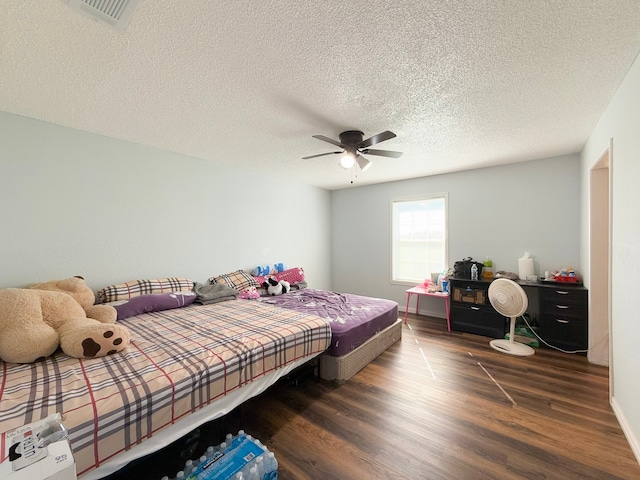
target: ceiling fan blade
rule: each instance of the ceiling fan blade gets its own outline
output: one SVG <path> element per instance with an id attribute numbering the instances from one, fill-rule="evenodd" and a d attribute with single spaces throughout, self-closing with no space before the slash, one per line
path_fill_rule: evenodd
<path id="1" fill-rule="evenodd" d="M 341 151 L 337 151 L 339 152 L 330 152 L 314 155 L 310 156 L 302 157 L 302 159 L 310 159 L 327 155 L 337 154 L 344 153 Z"/>
<path id="2" fill-rule="evenodd" d="M 343 144 L 338 141 L 322 135 L 314 135 L 311 137 L 321 140 L 332 144 L 342 148 L 346 148 Z"/>
<path id="3" fill-rule="evenodd" d="M 375 155 L 394 158 L 398 158 L 402 156 L 402 152 L 392 151 L 383 150 L 371 149 L 365 149 L 362 153 Z"/>
<path id="4" fill-rule="evenodd" d="M 365 148 L 370 146 L 390 139 L 396 137 L 396 134 L 390 131 L 384 131 L 365 140 L 361 142 L 358 146 L 360 148 Z"/>

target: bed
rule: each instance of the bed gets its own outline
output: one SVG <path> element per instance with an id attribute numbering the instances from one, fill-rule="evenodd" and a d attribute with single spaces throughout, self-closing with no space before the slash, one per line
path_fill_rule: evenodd
<path id="1" fill-rule="evenodd" d="M 208 305 L 192 305 L 176 309 L 141 314 L 121 321 L 132 332 L 132 342 L 122 353 L 86 360 L 74 359 L 59 352 L 43 361 L 22 365 L 0 363 L 0 433 L 59 412 L 63 413 L 63 422 L 68 431 L 78 473 L 84 480 L 101 478 L 118 470 L 132 460 L 156 451 L 207 421 L 223 416 L 241 403 L 265 390 L 281 377 L 325 351 L 330 346 L 331 330 L 328 322 L 312 314 L 273 307 L 265 303 L 236 299 Z M 5 437 L 1 435 L 1 451 L 5 452 Z"/>
<path id="2" fill-rule="evenodd" d="M 330 322 L 332 334 L 331 345 L 319 358 L 319 377 L 341 383 L 349 379 L 380 354 L 401 338 L 402 332 L 402 322 L 398 318 L 398 303 L 390 300 L 309 288 L 304 288 L 281 295 L 260 297 L 260 302 L 303 313 L 314 314 Z"/>

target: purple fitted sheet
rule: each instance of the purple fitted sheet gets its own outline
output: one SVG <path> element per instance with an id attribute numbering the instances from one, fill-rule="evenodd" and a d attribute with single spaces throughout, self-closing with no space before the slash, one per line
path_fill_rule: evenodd
<path id="1" fill-rule="evenodd" d="M 332 334 L 331 344 L 326 353 L 333 356 L 341 356 L 357 348 L 370 338 L 395 322 L 398 317 L 398 306 L 397 302 L 385 299 L 314 289 L 293 290 L 286 294 L 275 296 L 268 296 L 260 297 L 259 301 L 295 311 L 316 315 L 330 322 Z"/>

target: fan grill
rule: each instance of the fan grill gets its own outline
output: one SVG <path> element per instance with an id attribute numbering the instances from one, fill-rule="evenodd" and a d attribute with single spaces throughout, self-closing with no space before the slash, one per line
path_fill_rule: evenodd
<path id="1" fill-rule="evenodd" d="M 523 314 L 527 309 L 528 305 L 528 301 L 526 293 L 521 286 L 509 279 L 501 278 L 493 281 L 489 287 L 488 294 L 490 302 L 495 310 L 507 317 L 517 317 Z"/>
<path id="2" fill-rule="evenodd" d="M 495 339 L 489 342 L 491 347 L 501 352 L 513 355 L 522 356 L 534 355 L 534 351 L 530 346 L 520 343 L 514 341 L 516 318 L 524 314 L 528 306 L 528 299 L 526 293 L 523 288 L 514 281 L 504 278 L 500 278 L 493 281 L 490 285 L 488 291 L 489 300 L 494 309 L 499 313 L 510 318 L 510 323 L 509 340 L 501 339 Z"/>

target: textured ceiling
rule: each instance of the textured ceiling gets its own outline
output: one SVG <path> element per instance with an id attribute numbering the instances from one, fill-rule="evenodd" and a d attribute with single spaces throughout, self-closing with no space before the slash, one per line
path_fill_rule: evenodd
<path id="1" fill-rule="evenodd" d="M 397 1 L 219 0 L 142 0 L 122 33 L 70 9 L 63 0 L 1 0 L 0 5 L 0 110 L 330 189 L 375 183 L 579 152 L 640 49 L 640 2 L 636 0 L 469 0 Z M 337 139 L 341 130 L 361 129 L 367 137 L 388 129 L 398 136 L 375 147 L 405 152 L 400 159 L 369 156 L 373 168 L 356 175 L 337 166 L 337 154 L 303 161 L 303 156 L 332 151 L 336 147 L 310 137 L 316 133 Z"/>

